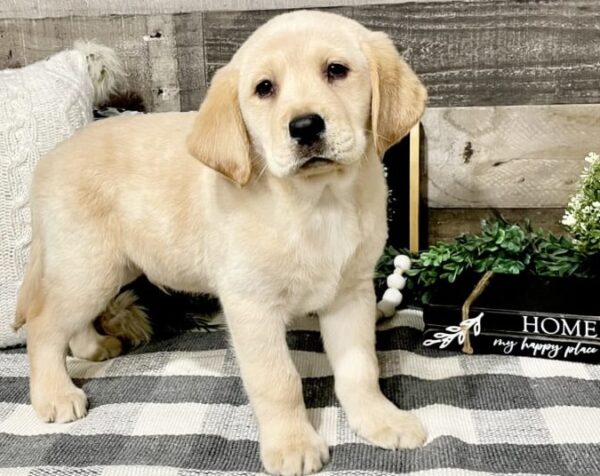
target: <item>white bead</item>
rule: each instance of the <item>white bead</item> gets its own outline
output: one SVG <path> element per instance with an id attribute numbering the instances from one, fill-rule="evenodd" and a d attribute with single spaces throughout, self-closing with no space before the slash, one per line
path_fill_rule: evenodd
<path id="1" fill-rule="evenodd" d="M 406 284 L 406 278 L 398 274 L 393 274 L 389 276 L 388 275 L 387 282 L 386 280 L 388 288 L 392 288 L 400 290 L 404 289 L 404 288 Z"/>
<path id="2" fill-rule="evenodd" d="M 402 293 L 397 289 L 392 288 L 388 288 L 384 293 L 382 297 L 382 301 L 391 303 L 392 304 L 396 306 L 397 306 L 401 303 L 402 299 Z"/>
<path id="3" fill-rule="evenodd" d="M 377 309 L 382 313 L 384 317 L 391 317 L 395 314 L 396 310 L 396 306 L 388 302 L 382 301 L 380 301 L 377 305 Z"/>
<path id="4" fill-rule="evenodd" d="M 394 260 L 394 266 L 399 269 L 403 271 L 408 271 L 411 267 L 411 260 L 409 256 L 403 255 L 398 255 Z"/>

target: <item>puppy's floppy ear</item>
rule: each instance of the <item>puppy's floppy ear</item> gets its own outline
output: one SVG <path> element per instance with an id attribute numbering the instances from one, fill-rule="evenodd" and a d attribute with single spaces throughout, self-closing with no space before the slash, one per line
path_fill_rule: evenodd
<path id="1" fill-rule="evenodd" d="M 372 131 L 377 153 L 381 158 L 389 147 L 403 138 L 418 121 L 424 112 L 427 96 L 427 91 L 416 75 L 401 57 L 390 38 L 384 32 L 368 32 L 363 47 L 369 63 L 372 90 L 371 109 L 371 119 Z"/>
<path id="2" fill-rule="evenodd" d="M 217 71 L 211 82 L 207 95 L 201 105 L 192 130 L 187 139 L 188 152 L 205 164 L 242 186 L 247 183 L 251 174 L 250 143 L 240 109 L 238 97 L 238 86 L 239 72 L 230 64 Z"/>

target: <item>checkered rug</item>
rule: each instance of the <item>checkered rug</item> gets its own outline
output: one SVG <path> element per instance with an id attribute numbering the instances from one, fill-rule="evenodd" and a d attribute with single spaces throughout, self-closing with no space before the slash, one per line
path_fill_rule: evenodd
<path id="1" fill-rule="evenodd" d="M 377 475 L 406 474 L 422 476 L 480 476 L 493 474 L 600 475 L 600 366 L 528 358 L 497 356 L 470 356 L 422 348 L 420 314 L 408 310 L 380 327 L 377 341 L 381 370 L 381 383 L 384 393 L 401 408 L 416 412 L 430 433 L 427 443 L 422 449 L 391 452 L 370 446 L 352 433 L 334 395 L 332 373 L 323 351 L 315 321 L 306 322 L 287 336 L 294 360 L 303 378 L 304 396 L 313 424 L 331 445 L 331 462 L 322 470 L 324 475 Z M 107 362 L 98 363 L 69 359 L 69 370 L 78 385 L 84 387 L 92 406 L 87 418 L 70 424 L 43 424 L 37 420 L 28 401 L 28 365 L 23 348 L 0 352 L 0 475 L 141 475 L 145 476 L 196 475 L 252 475 L 261 472 L 257 440 L 257 428 L 243 390 L 236 361 L 228 343 L 225 330 L 209 332 L 190 331 Z"/>

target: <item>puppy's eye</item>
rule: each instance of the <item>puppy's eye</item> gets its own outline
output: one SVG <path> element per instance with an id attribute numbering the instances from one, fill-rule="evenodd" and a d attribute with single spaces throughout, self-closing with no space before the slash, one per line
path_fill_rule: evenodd
<path id="1" fill-rule="evenodd" d="M 341 64 L 337 63 L 330 63 L 327 68 L 327 76 L 330 81 L 337 80 L 345 78 L 348 74 L 349 68 Z"/>
<path id="2" fill-rule="evenodd" d="M 274 87 L 271 81 L 267 80 L 263 80 L 256 85 L 255 91 L 258 96 L 262 98 L 267 97 L 273 94 L 274 92 Z"/>

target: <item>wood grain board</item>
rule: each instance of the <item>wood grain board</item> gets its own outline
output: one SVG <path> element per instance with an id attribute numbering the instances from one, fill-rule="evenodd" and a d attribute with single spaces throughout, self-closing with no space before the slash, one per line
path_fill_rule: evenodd
<path id="1" fill-rule="evenodd" d="M 600 103 L 599 73 L 600 67 L 600 2 L 596 0 L 584 1 L 531 1 L 500 0 L 493 2 L 478 2 L 467 5 L 461 2 L 429 3 L 412 3 L 389 6 L 374 6 L 354 9 L 352 16 L 369 28 L 386 31 L 428 86 L 431 106 L 479 106 L 494 105 Z"/>
<path id="2" fill-rule="evenodd" d="M 439 208 L 476 208 L 487 207 L 508 208 L 563 207 L 574 190 L 584 165 L 584 157 L 591 151 L 600 151 L 600 105 L 555 105 L 551 106 L 522 106 L 455 108 L 432 108 L 427 111 L 423 120 L 425 136 L 428 184 L 427 197 L 429 206 Z"/>
<path id="3" fill-rule="evenodd" d="M 180 111 L 180 91 L 178 77 L 178 61 L 174 20 L 173 16 L 163 15 L 159 16 L 147 16 L 147 30 L 151 33 L 144 35 L 143 39 L 147 44 L 148 54 L 151 76 L 151 88 L 153 99 L 153 112 Z"/>
<path id="4" fill-rule="evenodd" d="M 429 244 L 433 244 L 442 241 L 446 242 L 451 241 L 458 236 L 465 233 L 478 233 L 481 228 L 481 220 L 494 218 L 497 212 L 509 221 L 524 224 L 527 220 L 535 229 L 540 228 L 546 231 L 561 235 L 567 234 L 560 222 L 564 213 L 564 208 L 538 209 L 499 209 L 482 208 L 478 209 L 429 209 L 427 219 Z"/>
<path id="5" fill-rule="evenodd" d="M 203 28 L 203 15 L 199 13 L 174 15 L 176 55 L 178 65 L 178 84 L 180 91 L 180 109 L 184 111 L 197 110 L 206 92 L 207 85 L 205 69 L 204 39 Z"/>
<path id="6" fill-rule="evenodd" d="M 431 106 L 483 106 L 492 105 L 600 103 L 599 77 L 600 63 L 600 3 L 596 0 L 581 0 L 532 2 L 504 1 L 490 2 L 422 2 L 335 9 L 374 29 L 385 31 L 392 37 L 396 45 L 428 86 Z M 248 34 L 270 17 L 280 13 L 276 11 L 244 12 L 206 12 L 205 19 L 206 52 L 209 78 L 218 66 L 226 63 Z"/>
<path id="7" fill-rule="evenodd" d="M 338 6 L 362 6 L 372 4 L 389 4 L 411 2 L 442 2 L 447 0 L 221 0 L 217 1 L 213 0 L 112 0 L 95 1 L 69 0 L 3 0 L 0 4 L 0 18 L 40 18 L 74 16 L 144 15 L 149 15 L 211 11 L 269 10 L 287 8 L 320 8 Z M 465 3 L 480 2 L 483 0 L 460 0 Z"/>

